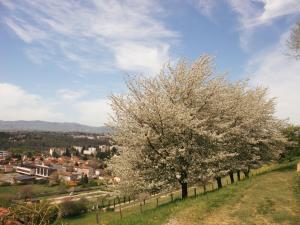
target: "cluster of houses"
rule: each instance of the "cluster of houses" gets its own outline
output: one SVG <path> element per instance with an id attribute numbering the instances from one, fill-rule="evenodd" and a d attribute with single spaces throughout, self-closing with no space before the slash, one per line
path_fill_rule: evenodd
<path id="1" fill-rule="evenodd" d="M 16 183 L 43 182 L 41 181 L 50 182 L 64 182 L 70 186 L 77 186 L 85 175 L 89 179 L 104 179 L 104 165 L 103 161 L 94 158 L 98 151 L 103 152 L 111 151 L 113 147 L 112 146 L 100 145 L 102 146 L 84 148 L 80 146 L 73 146 L 72 149 L 79 153 L 66 156 L 67 148 L 58 148 L 54 147 L 49 149 L 49 154 L 41 155 L 36 155 L 30 158 L 25 155 L 19 159 L 13 158 L 10 152 L 6 151 L 0 151 L 0 169 L 6 174 L 12 174 L 12 176 L 5 182 Z M 88 156 L 87 160 L 82 160 L 82 155 Z"/>

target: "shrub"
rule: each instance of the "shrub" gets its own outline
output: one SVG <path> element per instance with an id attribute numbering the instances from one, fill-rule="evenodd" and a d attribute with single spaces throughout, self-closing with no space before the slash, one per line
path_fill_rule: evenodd
<path id="1" fill-rule="evenodd" d="M 32 203 L 20 202 L 14 205 L 10 208 L 10 213 L 8 217 L 9 220 L 13 219 L 14 220 L 22 222 L 16 224 L 41 224 L 46 225 L 55 223 L 59 221 L 60 219 L 60 214 L 59 209 L 56 205 L 50 204 L 50 203 L 46 201 L 41 201 L 43 202 L 36 203 Z"/>
<path id="2" fill-rule="evenodd" d="M 86 213 L 88 210 L 87 206 L 88 202 L 86 199 L 81 199 L 77 201 L 72 201 L 68 200 L 60 204 L 60 206 L 62 217 L 71 217 L 80 215 Z"/>

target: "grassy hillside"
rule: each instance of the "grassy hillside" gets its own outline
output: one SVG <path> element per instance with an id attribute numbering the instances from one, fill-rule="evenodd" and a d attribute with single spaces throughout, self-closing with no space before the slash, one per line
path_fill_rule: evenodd
<path id="1" fill-rule="evenodd" d="M 121 220 L 118 212 L 109 212 L 100 214 L 101 224 L 122 225 L 136 224 L 141 225 L 169 225 L 220 224 L 293 224 L 300 224 L 300 177 L 295 171 L 295 162 L 281 166 L 275 170 L 251 178 L 247 180 L 230 185 L 221 190 L 202 195 L 182 201 L 178 201 L 161 205 L 158 208 L 146 210 L 141 214 L 138 206 L 128 208 L 123 210 L 123 219 Z M 81 217 L 65 220 L 66 223 L 71 225 L 88 224 L 96 224 L 96 213 L 90 213 Z"/>

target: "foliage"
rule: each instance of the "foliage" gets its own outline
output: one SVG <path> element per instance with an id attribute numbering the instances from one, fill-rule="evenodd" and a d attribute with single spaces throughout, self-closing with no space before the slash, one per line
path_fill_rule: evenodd
<path id="1" fill-rule="evenodd" d="M 99 139 L 95 138 L 96 139 L 90 139 L 82 137 L 83 138 L 74 138 L 73 135 L 81 135 L 81 133 L 67 133 L 45 132 L 22 132 L 0 132 L 0 149 L 9 149 L 13 153 L 25 154 L 29 149 L 33 154 L 43 151 L 48 151 L 50 147 L 70 147 L 74 145 L 79 146 L 87 146 L 110 145 L 109 140 L 110 141 L 108 136 L 103 136 Z M 88 135 L 96 136 L 92 134 Z"/>
<path id="2" fill-rule="evenodd" d="M 251 88 L 244 82 L 230 83 L 222 76 L 215 73 L 212 66 L 212 58 L 208 56 L 202 56 L 190 66 L 185 60 L 181 60 L 175 67 L 167 65 L 157 77 L 130 78 L 127 83 L 129 93 L 124 95 L 112 95 L 111 103 L 114 114 L 111 123 L 114 131 L 113 138 L 116 143 L 121 146 L 120 155 L 113 158 L 111 167 L 114 174 L 121 177 L 121 184 L 132 186 L 127 189 L 140 186 L 140 190 L 163 189 L 181 184 L 182 189 L 182 197 L 187 197 L 187 183 L 194 183 L 208 177 L 214 177 L 218 179 L 233 170 L 242 170 L 248 175 L 251 168 L 257 167 L 262 163 L 277 157 L 286 141 L 279 130 L 285 125 L 274 117 L 275 106 L 274 99 L 267 99 L 267 90 L 261 87 Z"/>
<path id="3" fill-rule="evenodd" d="M 80 215 L 87 212 L 88 210 L 87 206 L 88 202 L 86 199 L 81 199 L 77 201 L 75 201 L 67 200 L 60 204 L 60 208 L 62 216 L 65 217 L 71 217 Z"/>
<path id="4" fill-rule="evenodd" d="M 297 156 L 300 156 L 300 126 L 296 126 L 290 125 L 292 126 L 289 126 L 283 130 L 283 133 L 288 140 L 289 140 L 291 144 L 287 146 L 286 145 L 286 150 L 287 150 L 283 156 L 284 157 L 290 159 Z"/>
<path id="5" fill-rule="evenodd" d="M 81 179 L 80 183 L 81 181 L 81 184 L 88 184 L 89 180 L 86 174 L 85 174 L 83 175 L 82 175 Z"/>
<path id="6" fill-rule="evenodd" d="M 20 224 L 33 225 L 45 225 L 52 224 L 60 219 L 60 212 L 58 206 L 51 204 L 47 201 L 43 201 L 39 203 L 18 203 L 9 208 L 10 214 L 8 218 L 14 221 L 18 221 Z"/>

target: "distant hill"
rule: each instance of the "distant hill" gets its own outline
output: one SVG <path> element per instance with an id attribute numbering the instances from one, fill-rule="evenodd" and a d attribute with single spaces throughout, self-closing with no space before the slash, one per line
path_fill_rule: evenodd
<path id="1" fill-rule="evenodd" d="M 73 132 L 94 133 L 108 133 L 110 129 L 106 126 L 96 127 L 84 125 L 77 123 L 66 123 L 39 121 L 25 121 L 21 120 L 17 121 L 4 121 L 0 120 L 0 131 L 39 131 L 60 132 Z"/>

